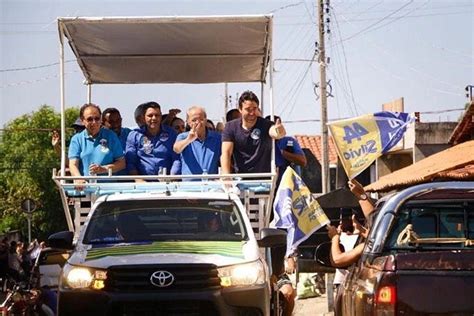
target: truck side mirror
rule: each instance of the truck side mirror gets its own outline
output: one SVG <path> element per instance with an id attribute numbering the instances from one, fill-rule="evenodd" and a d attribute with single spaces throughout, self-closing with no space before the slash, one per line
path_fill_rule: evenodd
<path id="1" fill-rule="evenodd" d="M 72 244 L 74 233 L 69 231 L 63 231 L 61 232 L 55 233 L 50 236 L 49 235 L 48 241 L 49 245 L 51 248 L 60 249 L 73 249 L 73 245 Z"/>
<path id="2" fill-rule="evenodd" d="M 330 256 L 331 254 L 331 241 L 329 242 L 325 242 L 318 245 L 315 250 L 315 254 L 314 258 L 318 264 L 319 264 L 326 267 L 332 267 Z"/>
<path id="3" fill-rule="evenodd" d="M 256 242 L 258 242 L 259 247 L 271 247 L 269 248 L 275 247 L 286 246 L 287 234 L 285 231 L 273 228 L 263 228 L 260 232 L 260 239 Z"/>
<path id="4" fill-rule="evenodd" d="M 331 248 L 332 242 L 330 241 L 328 242 L 324 242 L 317 246 L 315 250 L 315 254 L 314 258 L 318 264 L 328 267 L 333 267 L 331 259 Z M 339 246 L 342 252 L 344 252 L 344 246 L 340 243 Z"/>

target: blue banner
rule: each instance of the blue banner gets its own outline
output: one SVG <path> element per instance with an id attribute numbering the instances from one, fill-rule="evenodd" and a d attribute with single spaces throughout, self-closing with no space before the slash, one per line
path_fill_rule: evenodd
<path id="1" fill-rule="evenodd" d="M 297 246 L 309 237 L 313 232 L 330 223 L 328 218 L 316 200 L 312 195 L 310 191 L 299 176 L 291 167 L 287 167 L 283 175 L 280 185 L 276 194 L 274 205 L 274 219 L 270 225 L 272 227 L 287 229 L 287 243 L 286 256 L 290 255 L 296 250 Z"/>

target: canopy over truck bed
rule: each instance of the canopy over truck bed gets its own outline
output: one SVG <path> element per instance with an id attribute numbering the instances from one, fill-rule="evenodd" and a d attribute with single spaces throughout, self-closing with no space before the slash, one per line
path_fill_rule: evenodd
<path id="1" fill-rule="evenodd" d="M 64 115 L 65 105 L 64 80 L 64 37 L 66 37 L 82 71 L 89 89 L 88 102 L 91 102 L 91 84 L 182 83 L 194 84 L 227 82 L 261 82 L 263 95 L 263 85 L 269 72 L 270 93 L 269 108 L 273 116 L 272 92 L 272 15 L 247 15 L 245 16 L 191 16 L 169 17 L 64 17 L 58 18 L 58 25 L 60 41 L 62 136 L 62 148 L 65 148 L 65 119 Z M 63 176 L 65 168 L 65 153 L 63 150 L 61 170 Z"/>
<path id="2" fill-rule="evenodd" d="M 91 84 L 114 84 L 173 83 L 196 84 L 246 82 L 261 82 L 261 103 L 263 104 L 263 88 L 268 76 L 269 90 L 268 114 L 273 115 L 272 64 L 272 15 L 246 15 L 244 16 L 190 16 L 168 17 L 64 17 L 58 18 L 58 26 L 60 42 L 61 122 L 62 137 L 61 176 L 52 175 L 59 186 L 69 228 L 77 231 L 87 214 L 89 206 L 81 207 L 82 198 L 73 198 L 76 212 L 74 221 L 69 213 L 68 204 L 72 202 L 67 196 L 73 187 L 70 181 L 81 177 L 65 177 L 66 146 L 65 141 L 65 118 L 64 39 L 66 38 L 84 75 L 88 90 L 88 98 L 87 102 L 91 102 Z M 271 180 L 261 180 L 270 186 L 270 194 L 263 194 L 252 189 L 246 189 L 242 192 L 250 219 L 255 221 L 254 229 L 260 229 L 268 225 L 269 211 L 273 194 L 271 186 L 274 181 L 274 153 L 272 153 L 272 173 L 266 174 Z M 104 185 L 93 183 L 88 186 L 89 192 L 99 192 Z M 258 205 L 250 205 L 250 199 L 259 199 Z M 82 177 L 93 181 L 104 177 Z M 134 190 L 134 184 L 130 183 L 126 189 Z M 245 179 L 256 175 L 238 175 Z M 93 193 L 88 193 L 92 196 L 87 205 L 94 200 Z M 166 176 L 161 179 L 167 182 Z"/>

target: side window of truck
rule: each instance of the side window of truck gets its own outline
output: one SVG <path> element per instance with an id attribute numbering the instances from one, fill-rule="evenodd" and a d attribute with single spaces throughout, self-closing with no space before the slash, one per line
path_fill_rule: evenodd
<path id="1" fill-rule="evenodd" d="M 400 243 L 401 238 L 409 229 L 411 235 L 415 238 L 423 239 L 430 238 L 468 238 L 472 239 L 474 235 L 474 209 L 472 205 L 465 205 L 455 202 L 447 204 L 435 204 L 411 206 L 406 207 L 398 212 L 391 229 L 386 244 L 388 250 L 401 249 L 405 249 L 415 247 L 415 244 L 405 243 Z M 453 243 L 449 244 L 437 243 L 435 239 L 433 243 L 423 244 L 418 244 L 416 248 L 425 247 L 463 247 L 462 243 Z"/>

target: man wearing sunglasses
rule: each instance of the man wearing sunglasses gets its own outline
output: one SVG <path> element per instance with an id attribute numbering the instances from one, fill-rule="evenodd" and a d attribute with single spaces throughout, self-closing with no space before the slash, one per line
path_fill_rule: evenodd
<path id="1" fill-rule="evenodd" d="M 96 104 L 84 104 L 80 109 L 80 118 L 85 127 L 85 130 L 73 136 L 69 147 L 69 168 L 72 176 L 84 176 L 106 174 L 110 168 L 114 174 L 115 173 L 125 168 L 125 162 L 123 150 L 119 139 L 113 131 L 101 127 L 101 110 Z M 83 184 L 85 180 L 76 180 L 75 184 Z M 79 190 L 82 187 L 78 186 Z"/>

